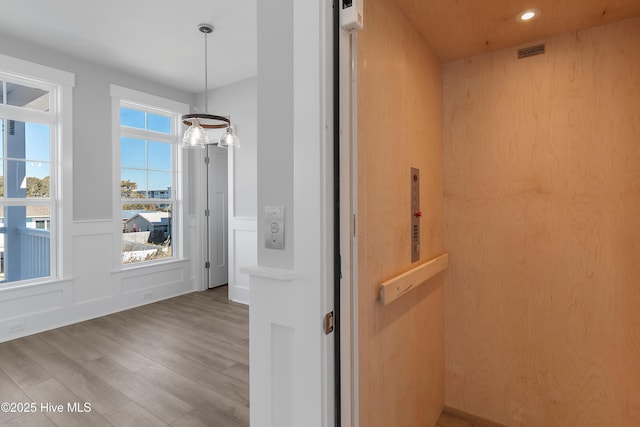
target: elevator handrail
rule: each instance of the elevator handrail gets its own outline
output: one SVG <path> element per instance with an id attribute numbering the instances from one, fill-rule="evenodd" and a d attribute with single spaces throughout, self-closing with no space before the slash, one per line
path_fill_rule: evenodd
<path id="1" fill-rule="evenodd" d="M 389 304 L 430 279 L 447 268 L 449 260 L 449 255 L 445 253 L 437 257 L 406 272 L 384 282 L 380 286 L 380 300 L 383 305 Z"/>

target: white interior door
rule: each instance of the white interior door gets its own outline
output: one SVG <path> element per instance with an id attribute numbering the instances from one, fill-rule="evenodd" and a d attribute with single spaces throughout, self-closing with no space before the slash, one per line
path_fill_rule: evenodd
<path id="1" fill-rule="evenodd" d="M 228 180 L 227 153 L 226 149 L 213 146 L 207 146 L 207 156 L 209 160 L 207 166 L 207 196 L 208 206 L 207 229 L 206 260 L 209 264 L 207 285 L 210 288 L 228 284 L 228 208 Z"/>

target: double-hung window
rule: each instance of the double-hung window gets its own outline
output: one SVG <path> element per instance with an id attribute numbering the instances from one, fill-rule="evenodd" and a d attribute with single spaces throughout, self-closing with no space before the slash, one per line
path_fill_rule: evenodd
<path id="1" fill-rule="evenodd" d="M 0 285 L 4 283 L 56 276 L 56 266 L 59 181 L 58 177 L 57 158 L 59 143 L 59 86 L 41 80 L 13 74 L 0 72 L 0 278 Z"/>
<path id="2" fill-rule="evenodd" d="M 178 113 L 137 102 L 120 99 L 118 109 L 120 165 L 119 177 L 122 226 L 122 264 L 130 264 L 171 258 L 176 255 L 176 234 L 180 229 L 175 225 L 179 223 L 177 172 L 178 140 Z"/>

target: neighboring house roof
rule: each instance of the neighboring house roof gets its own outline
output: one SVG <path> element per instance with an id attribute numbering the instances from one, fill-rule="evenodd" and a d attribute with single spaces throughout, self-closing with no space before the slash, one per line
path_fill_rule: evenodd
<path id="1" fill-rule="evenodd" d="M 45 206 L 31 205 L 26 207 L 26 216 L 29 217 L 50 217 L 50 206 Z"/>
<path id="2" fill-rule="evenodd" d="M 135 218 L 140 217 L 153 224 L 164 224 L 168 222 L 166 221 L 169 217 L 169 212 L 145 212 L 143 213 L 139 213 L 131 218 L 127 220 L 127 223 L 132 222 Z"/>
<path id="3" fill-rule="evenodd" d="M 142 210 L 122 210 L 122 217 L 123 221 L 124 221 L 128 220 L 141 213 L 143 213 L 146 211 Z"/>
<path id="4" fill-rule="evenodd" d="M 50 207 L 48 206 L 31 205 L 26 207 L 26 218 L 50 218 Z M 0 218 L 4 218 L 4 209 L 0 208 Z"/>

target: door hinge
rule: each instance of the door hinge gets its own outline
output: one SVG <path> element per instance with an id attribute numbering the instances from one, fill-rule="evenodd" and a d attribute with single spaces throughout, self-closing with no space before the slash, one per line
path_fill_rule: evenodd
<path id="1" fill-rule="evenodd" d="M 209 217 L 210 215 L 210 209 L 205 209 L 205 217 Z"/>
<path id="2" fill-rule="evenodd" d="M 210 157 L 206 156 L 208 157 L 204 157 L 204 163 L 208 165 L 210 162 Z"/>
<path id="3" fill-rule="evenodd" d="M 205 269 L 210 269 L 210 263 L 211 262 L 207 261 L 205 263 Z"/>
<path id="4" fill-rule="evenodd" d="M 324 331 L 326 335 L 328 335 L 334 331 L 334 312 L 332 311 L 328 313 L 327 313 L 324 318 Z"/>

